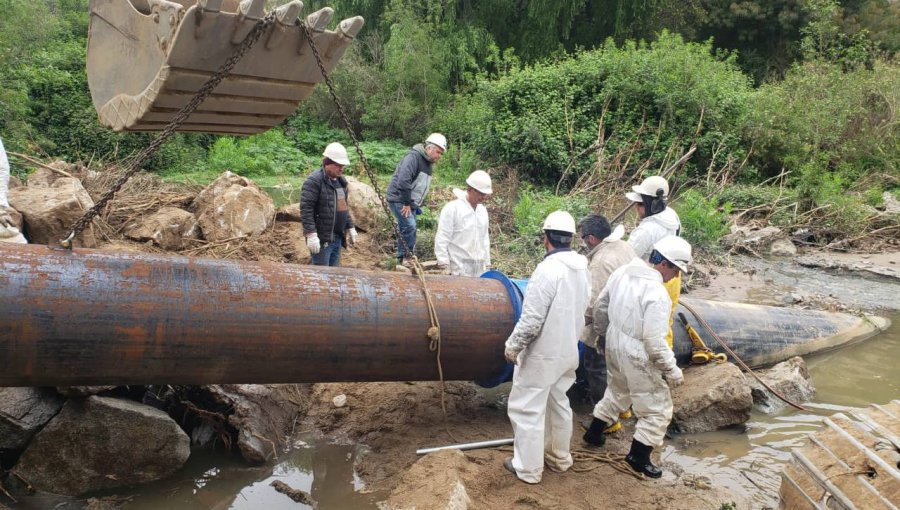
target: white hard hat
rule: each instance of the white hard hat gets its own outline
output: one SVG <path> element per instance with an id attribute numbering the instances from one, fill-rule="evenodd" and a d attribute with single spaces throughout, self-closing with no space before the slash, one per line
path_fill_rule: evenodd
<path id="1" fill-rule="evenodd" d="M 492 182 L 488 173 L 482 170 L 476 170 L 470 174 L 466 180 L 466 184 L 471 187 L 484 194 L 492 194 Z"/>
<path id="2" fill-rule="evenodd" d="M 426 138 L 425 142 L 433 144 L 439 147 L 446 152 L 447 149 L 447 140 L 445 136 L 439 133 L 432 133 Z"/>
<path id="3" fill-rule="evenodd" d="M 667 198 L 669 191 L 669 185 L 665 178 L 658 176 L 651 176 L 643 180 L 640 185 L 632 186 L 633 191 L 626 193 L 626 197 L 631 201 L 639 203 L 643 201 L 642 195 L 656 197 L 658 190 L 662 189 L 662 196 Z"/>
<path id="4" fill-rule="evenodd" d="M 327 158 L 341 165 L 346 166 L 350 164 L 350 162 L 346 148 L 341 143 L 333 142 L 327 145 L 322 155 Z"/>
<path id="5" fill-rule="evenodd" d="M 687 272 L 688 265 L 692 262 L 692 249 L 690 244 L 682 238 L 674 235 L 669 235 L 659 240 L 653 245 L 653 249 L 670 262 L 677 266 L 683 272 Z"/>
<path id="6" fill-rule="evenodd" d="M 574 218 L 568 212 L 559 210 L 550 213 L 544 221 L 542 229 L 545 230 L 552 230 L 574 234 L 576 231 L 576 226 Z"/>

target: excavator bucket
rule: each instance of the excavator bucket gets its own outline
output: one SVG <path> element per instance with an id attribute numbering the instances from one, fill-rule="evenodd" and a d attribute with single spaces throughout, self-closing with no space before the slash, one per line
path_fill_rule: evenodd
<path id="1" fill-rule="evenodd" d="M 87 61 L 87 73 L 92 99 L 102 124 L 117 131 L 161 131 L 229 57 L 258 21 L 265 16 L 265 0 L 175 0 L 91 0 Z M 276 20 L 215 90 L 180 127 L 178 131 L 247 135 L 265 131 L 293 113 L 299 104 L 309 96 L 316 84 L 324 80 L 298 20 L 304 4 L 294 0 L 276 9 Z M 361 16 L 341 21 L 335 31 L 326 30 L 333 16 L 332 8 L 324 8 L 307 16 L 306 21 L 327 71 L 331 71 L 364 24 Z"/>

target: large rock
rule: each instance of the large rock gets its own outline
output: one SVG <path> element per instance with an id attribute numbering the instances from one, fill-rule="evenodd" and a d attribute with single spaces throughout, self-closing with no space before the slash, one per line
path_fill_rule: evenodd
<path id="1" fill-rule="evenodd" d="M 810 381 L 810 376 L 804 361 L 801 357 L 798 356 L 777 364 L 768 370 L 756 371 L 757 375 L 776 391 L 788 399 L 796 403 L 801 403 L 811 400 L 815 395 L 816 391 Z M 755 379 L 749 379 L 752 389 L 752 396 L 754 404 L 762 411 L 766 413 L 774 413 L 784 408 L 787 404 L 773 394 Z"/>
<path id="2" fill-rule="evenodd" d="M 276 221 L 291 222 L 302 222 L 299 203 L 291 203 L 283 206 L 276 211 Z"/>
<path id="3" fill-rule="evenodd" d="M 360 230 L 369 231 L 373 231 L 377 229 L 388 220 L 381 203 L 374 189 L 369 185 L 360 181 L 353 177 L 347 176 L 348 186 L 349 187 L 348 196 L 349 205 L 354 223 Z"/>
<path id="4" fill-rule="evenodd" d="M 250 180 L 229 171 L 226 171 L 202 191 L 194 202 L 194 210 L 204 237 L 211 242 L 259 234 L 274 225 L 275 207 L 271 197 Z"/>
<path id="5" fill-rule="evenodd" d="M 472 503 L 464 484 L 463 473 L 474 468 L 460 450 L 443 450 L 426 455 L 420 459 L 406 472 L 385 503 L 387 510 L 466 510 Z"/>
<path id="6" fill-rule="evenodd" d="M 124 233 L 127 238 L 142 242 L 151 240 L 160 247 L 167 250 L 176 250 L 184 248 L 192 240 L 198 239 L 200 232 L 197 220 L 192 213 L 175 207 L 161 207 L 158 211 L 138 222 L 127 225 Z"/>
<path id="7" fill-rule="evenodd" d="M 77 496 L 88 492 L 146 483 L 169 476 L 183 465 L 190 453 L 188 437 L 166 413 L 148 406 L 130 401 L 104 397 L 92 396 L 85 399 L 68 400 L 61 412 L 37 434 L 20 459 L 16 469 L 19 474 L 33 484 L 36 489 L 65 495 Z"/>
<path id="8" fill-rule="evenodd" d="M 21 451 L 38 431 L 57 414 L 63 405 L 64 399 L 51 390 L 42 388 L 18 387 L 2 387 L 0 391 L 0 455 L 7 455 L 16 453 Z"/>
<path id="9" fill-rule="evenodd" d="M 66 397 L 84 397 L 92 395 L 96 395 L 116 388 L 118 386 L 112 385 L 101 385 L 99 386 L 80 386 L 56 387 L 57 392 Z"/>
<path id="10" fill-rule="evenodd" d="M 735 249 L 739 248 L 761 254 L 771 247 L 777 241 L 790 241 L 786 233 L 779 228 L 774 226 L 768 226 L 761 228 L 754 228 L 746 226 L 731 225 L 731 233 L 723 236 L 720 242 L 725 247 L 731 249 Z"/>
<path id="11" fill-rule="evenodd" d="M 672 424 L 680 433 L 694 433 L 712 431 L 732 425 L 745 423 L 749 418 L 753 402 L 749 383 L 738 367 L 730 363 L 713 363 L 704 365 L 689 367 L 684 370 L 685 382 L 682 386 L 673 390 L 672 394 L 674 406 Z"/>
<path id="12" fill-rule="evenodd" d="M 45 171 L 44 178 L 29 178 L 27 186 L 10 189 L 8 198 L 11 206 L 24 216 L 25 232 L 30 242 L 40 244 L 54 244 L 66 237 L 72 224 L 95 204 L 78 179 L 66 177 L 62 177 L 52 172 Z M 98 243 L 91 224 L 74 241 L 74 246 L 95 247 Z"/>
<path id="13" fill-rule="evenodd" d="M 792 257 L 797 254 L 797 248 L 788 238 L 778 238 L 769 246 L 769 253 L 774 256 L 785 257 Z"/>

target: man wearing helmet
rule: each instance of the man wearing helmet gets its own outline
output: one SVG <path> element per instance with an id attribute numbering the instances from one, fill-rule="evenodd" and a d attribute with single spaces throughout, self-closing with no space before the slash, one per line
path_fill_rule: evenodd
<path id="1" fill-rule="evenodd" d="M 417 144 L 411 148 L 397 166 L 388 185 L 386 196 L 389 206 L 397 221 L 400 235 L 397 244 L 397 254 L 399 262 L 406 263 L 415 255 L 416 233 L 416 217 L 424 203 L 430 185 L 433 164 L 438 162 L 447 148 L 447 141 L 445 136 L 439 133 L 433 133 L 428 136 L 423 144 Z"/>
<path id="2" fill-rule="evenodd" d="M 323 153 L 323 162 L 321 167 L 308 176 L 302 187 L 300 203 L 301 218 L 308 248 L 314 265 L 340 266 L 341 247 L 345 244 L 354 244 L 358 236 L 352 221 L 347 198 L 349 189 L 347 180 L 342 176 L 344 167 L 350 164 L 346 149 L 341 143 L 333 142 L 326 147 Z"/>
<path id="3" fill-rule="evenodd" d="M 570 246 L 576 231 L 575 221 L 567 211 L 556 211 L 548 215 L 543 225 L 543 239 L 546 255 L 532 274 L 525 293 L 521 316 L 505 344 L 505 356 L 508 362 L 515 364 L 513 383 L 508 402 L 508 413 L 514 432 L 514 455 L 504 461 L 504 467 L 526 483 L 540 483 L 545 462 L 552 471 L 564 472 L 574 463 L 569 449 L 572 430 L 572 412 L 566 393 L 575 380 L 575 371 L 578 365 L 578 339 L 584 324 L 584 311 L 592 291 L 586 257 L 571 250 Z"/>
<path id="4" fill-rule="evenodd" d="M 640 222 L 636 228 L 630 233 L 628 240 L 638 257 L 646 260 L 650 253 L 654 244 L 664 237 L 671 235 L 680 235 L 681 227 L 680 219 L 676 211 L 667 206 L 669 191 L 669 185 L 665 178 L 658 176 L 652 176 L 643 180 L 640 185 L 632 186 L 632 192 L 626 193 L 626 197 L 635 203 Z M 675 311 L 680 295 L 682 279 L 680 275 L 664 283 L 672 304 L 666 341 L 670 348 L 673 346 L 673 338 L 672 325 Z"/>
<path id="5" fill-rule="evenodd" d="M 453 275 L 478 277 L 490 267 L 490 242 L 488 228 L 488 213 L 483 203 L 492 193 L 492 183 L 490 177 L 485 171 L 475 170 L 466 180 L 468 188 L 466 192 L 454 187 L 453 192 L 457 199 L 448 203 L 442 208 L 439 218 L 437 232 L 435 238 L 435 254 L 439 266 L 447 270 Z"/>
<path id="6" fill-rule="evenodd" d="M 683 374 L 676 364 L 674 354 L 665 341 L 671 302 L 663 283 L 676 277 L 686 270 L 691 260 L 691 246 L 684 240 L 676 236 L 667 236 L 655 243 L 648 258 L 643 260 L 637 258 L 613 272 L 594 305 L 594 332 L 605 335 L 605 349 L 608 372 L 608 385 L 603 398 L 594 408 L 592 424 L 582 438 L 589 444 L 601 447 L 605 442 L 603 431 L 631 406 L 637 419 L 634 437 L 626 461 L 635 471 L 653 478 L 661 477 L 661 470 L 652 463 L 650 458 L 653 448 L 661 446 L 667 428 L 672 416 L 673 406 L 669 386 L 676 387 L 684 382 Z"/>

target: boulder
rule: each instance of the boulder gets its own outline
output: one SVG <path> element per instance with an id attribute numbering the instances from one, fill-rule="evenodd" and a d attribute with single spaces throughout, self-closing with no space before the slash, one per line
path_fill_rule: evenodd
<path id="1" fill-rule="evenodd" d="M 114 389 L 118 386 L 112 385 L 103 385 L 101 386 L 81 386 L 59 387 L 56 388 L 57 392 L 66 397 L 84 397 L 97 394 Z"/>
<path id="2" fill-rule="evenodd" d="M 882 196 L 884 204 L 884 209 L 886 213 L 894 215 L 900 215 L 900 201 L 897 200 L 891 192 L 885 191 Z"/>
<path id="3" fill-rule="evenodd" d="M 348 183 L 348 201 L 354 223 L 360 230 L 367 231 L 375 231 L 388 220 L 381 203 L 373 187 L 353 177 L 346 176 Z"/>
<path id="4" fill-rule="evenodd" d="M 226 171 L 202 191 L 195 200 L 193 206 L 204 238 L 210 241 L 217 241 L 259 234 L 272 226 L 275 218 L 275 207 L 271 197 L 250 180 L 229 171 Z"/>
<path id="5" fill-rule="evenodd" d="M 2 387 L 0 391 L 0 454 L 5 455 L 22 451 L 37 432 L 57 414 L 64 404 L 64 399 L 50 389 L 25 387 Z"/>
<path id="6" fill-rule="evenodd" d="M 67 236 L 69 229 L 94 203 L 80 181 L 74 178 L 64 177 L 49 171 L 45 172 L 57 177 L 52 179 L 48 175 L 46 180 L 28 178 L 29 185 L 9 190 L 9 204 L 24 216 L 25 234 L 31 242 L 39 244 L 54 244 Z M 95 247 L 99 243 L 90 225 L 74 241 L 74 246 Z"/>
<path id="7" fill-rule="evenodd" d="M 245 384 L 241 385 L 209 385 L 198 388 L 204 395 L 196 396 L 197 402 L 214 403 L 213 408 L 228 409 L 227 420 L 229 426 L 236 430 L 237 444 L 245 461 L 256 464 L 263 463 L 276 456 L 282 442 L 290 432 L 297 414 L 297 407 L 284 397 L 278 385 L 262 385 Z M 197 440 L 201 441 L 205 431 L 198 431 Z"/>
<path id="8" fill-rule="evenodd" d="M 694 433 L 711 431 L 730 426 L 744 423 L 749 419 L 753 402 L 749 383 L 739 368 L 731 363 L 711 363 L 709 364 L 689 367 L 684 370 L 685 383 L 672 391 L 674 408 L 672 426 L 681 433 Z"/>
<path id="9" fill-rule="evenodd" d="M 771 387 L 793 402 L 800 403 L 811 400 L 815 395 L 816 391 L 810 381 L 810 376 L 804 361 L 801 357 L 797 356 L 780 363 L 767 370 L 757 371 L 757 375 Z M 749 379 L 753 401 L 757 408 L 766 413 L 771 414 L 784 408 L 787 404 L 767 390 L 764 386 L 754 379 Z"/>
<path id="10" fill-rule="evenodd" d="M 794 257 L 797 253 L 797 248 L 788 238 L 779 238 L 772 242 L 772 243 L 769 247 L 769 253 L 774 256 L 787 257 Z"/>
<path id="11" fill-rule="evenodd" d="M 160 247 L 167 250 L 176 250 L 184 248 L 189 242 L 189 240 L 198 239 L 200 232 L 197 220 L 192 213 L 175 207 L 161 207 L 158 211 L 138 222 L 130 224 L 125 227 L 124 235 L 133 240 L 143 242 L 151 240 Z"/>
<path id="12" fill-rule="evenodd" d="M 384 506 L 389 510 L 464 510 L 473 505 L 465 487 L 463 473 L 474 468 L 461 450 L 443 450 L 426 455 L 418 460 L 402 477 L 399 483 L 389 496 Z"/>
<path id="13" fill-rule="evenodd" d="M 104 397 L 92 396 L 85 399 L 72 399 L 67 401 L 61 412 L 37 434 L 20 459 L 16 469 L 21 476 L 28 480 L 39 490 L 66 495 L 75 496 L 94 491 L 141 484 L 168 477 L 182 466 L 190 454 L 188 437 L 166 413 L 136 402 Z"/>
<path id="14" fill-rule="evenodd" d="M 289 222 L 302 222 L 299 203 L 293 203 L 280 207 L 276 213 L 276 221 Z"/>
<path id="15" fill-rule="evenodd" d="M 722 237 L 721 244 L 728 249 L 741 248 L 759 253 L 763 252 L 777 241 L 790 241 L 786 233 L 779 228 L 774 226 L 769 226 L 757 229 L 747 226 L 731 225 L 731 233 Z"/>

